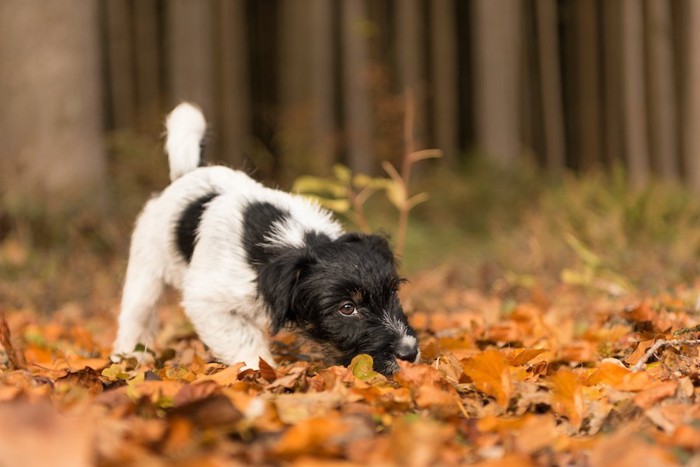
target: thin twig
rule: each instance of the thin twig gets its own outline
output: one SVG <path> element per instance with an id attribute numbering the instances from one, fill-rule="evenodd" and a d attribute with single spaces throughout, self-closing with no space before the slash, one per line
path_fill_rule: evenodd
<path id="1" fill-rule="evenodd" d="M 12 369 L 19 369 L 26 368 L 26 362 L 24 356 L 21 351 L 19 351 L 12 346 L 10 330 L 3 312 L 0 316 L 0 343 L 4 348 L 8 358 L 9 367 Z"/>
<path id="2" fill-rule="evenodd" d="M 400 179 L 404 189 L 405 201 L 409 199 L 409 186 L 412 162 L 411 155 L 414 151 L 414 131 L 415 109 L 415 102 L 412 88 L 408 87 L 406 90 L 405 105 L 404 132 L 404 151 L 401 170 Z M 399 208 L 399 220 L 397 236 L 397 252 L 398 256 L 403 256 L 408 225 L 408 217 L 410 209 L 406 201 L 404 205 Z"/>
<path id="3" fill-rule="evenodd" d="M 632 367 L 632 371 L 641 371 L 648 360 L 662 347 L 669 346 L 669 345 L 673 346 L 692 345 L 700 345 L 700 339 L 674 339 L 672 340 L 660 339 L 653 344 L 647 351 L 639 361 Z"/>

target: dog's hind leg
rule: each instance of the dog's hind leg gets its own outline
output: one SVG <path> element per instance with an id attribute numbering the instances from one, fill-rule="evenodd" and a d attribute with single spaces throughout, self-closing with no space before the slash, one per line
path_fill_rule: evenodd
<path id="1" fill-rule="evenodd" d="M 132 247 L 123 292 L 120 313 L 118 321 L 118 332 L 113 348 L 113 360 L 118 360 L 120 355 L 133 355 L 138 344 L 150 348 L 153 344 L 158 324 L 157 314 L 155 306 L 162 293 L 164 286 L 163 269 L 163 261 L 159 258 L 154 258 L 155 252 L 141 247 L 142 245 L 132 243 Z"/>

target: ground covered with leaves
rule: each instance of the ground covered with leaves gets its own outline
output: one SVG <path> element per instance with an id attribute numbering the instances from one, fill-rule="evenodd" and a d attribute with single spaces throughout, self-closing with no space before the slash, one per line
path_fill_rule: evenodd
<path id="1" fill-rule="evenodd" d="M 261 365 L 260 372 L 216 364 L 183 315 L 173 293 L 159 307 L 162 327 L 150 361 L 113 364 L 107 359 L 114 336 L 131 225 L 149 192 L 163 188 L 167 174 L 133 164 L 159 163 L 157 158 L 143 155 L 113 174 L 115 192 L 107 214 L 95 215 L 79 209 L 58 220 L 26 207 L 0 207 L 0 466 L 321 465 L 700 465 L 700 307 L 699 303 L 700 199 L 681 188 L 652 184 L 641 190 L 628 186 L 623 174 L 558 177 L 555 181 L 528 170 L 511 173 L 467 167 L 465 172 L 422 177 L 416 191 L 430 192 L 431 200 L 412 211 L 402 271 L 410 279 L 401 292 L 405 309 L 420 338 L 422 364 L 401 363 L 401 370 L 390 379 L 374 372 L 369 356 L 358 356 L 349 367 L 331 366 L 314 348 L 290 333 L 279 336 L 273 349 L 279 366 Z M 393 210 L 376 194 L 366 212 L 372 228 L 392 231 Z M 150 182 L 134 173 L 162 177 Z"/>
<path id="2" fill-rule="evenodd" d="M 373 371 L 371 357 L 360 354 L 349 367 L 330 366 L 317 359 L 314 349 L 291 334 L 281 336 L 274 348 L 280 364 L 275 369 L 262 362 L 259 372 L 215 363 L 189 326 L 172 297 L 160 307 L 165 322 L 152 360 L 139 365 L 134 360 L 113 364 L 107 358 L 115 331 L 114 312 L 98 316 L 77 305 L 66 306 L 49 316 L 19 309 L 5 309 L 0 322 L 0 465 L 72 465 L 464 465 L 668 465 L 700 462 L 700 371 L 697 347 L 700 330 L 694 288 L 682 287 L 663 294 L 614 296 L 563 284 L 547 291 L 535 286 L 507 299 L 460 286 L 450 286 L 450 270 L 437 268 L 416 275 L 402 292 L 405 308 L 420 337 L 422 364 L 401 363 L 401 370 L 390 379 Z"/>

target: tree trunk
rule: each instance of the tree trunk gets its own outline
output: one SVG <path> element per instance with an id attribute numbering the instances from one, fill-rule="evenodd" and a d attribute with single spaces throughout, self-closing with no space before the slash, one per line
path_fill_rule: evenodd
<path id="1" fill-rule="evenodd" d="M 475 49 L 474 55 L 475 65 L 475 88 L 476 142 L 495 163 L 505 166 L 512 165 L 520 154 L 520 132 L 519 128 L 520 108 L 519 85 L 521 26 L 521 2 L 508 0 L 474 0 L 473 28 Z"/>
<path id="2" fill-rule="evenodd" d="M 311 154 L 314 160 L 313 169 L 314 173 L 328 174 L 333 163 L 334 155 L 334 139 L 336 128 L 334 110 L 335 95 L 334 88 L 333 26 L 333 4 L 325 0 L 311 0 L 311 91 L 313 138 Z"/>
<path id="3" fill-rule="evenodd" d="M 6 202 L 37 200 L 52 210 L 61 210 L 66 203 L 82 199 L 91 202 L 99 198 L 104 185 L 106 159 L 103 143 L 99 53 L 98 6 L 97 1 L 67 0 L 59 2 L 46 2 L 39 0 L 6 0 L 0 3 L 0 56 L 3 64 L 0 68 L 0 100 L 4 108 L 0 115 L 0 186 Z"/>
<path id="4" fill-rule="evenodd" d="M 161 82 L 160 78 L 161 56 L 158 44 L 159 39 L 158 16 L 158 6 L 156 0 L 136 0 L 134 4 L 134 20 L 135 42 L 138 46 L 135 49 L 136 100 L 138 107 L 138 128 L 147 134 L 154 135 L 158 133 L 162 127 L 161 102 Z"/>
<path id="5" fill-rule="evenodd" d="M 665 0 L 646 0 L 646 34 L 648 57 L 646 72 L 649 79 L 648 85 L 649 107 L 649 129 L 651 153 L 656 171 L 661 178 L 676 181 L 679 177 L 679 169 L 677 161 L 676 118 L 674 87 L 674 73 L 671 30 L 670 6 Z"/>
<path id="6" fill-rule="evenodd" d="M 413 139 L 415 143 L 415 149 L 421 149 L 425 147 L 426 133 L 426 111 L 424 87 L 424 66 L 423 45 L 425 41 L 425 33 L 422 20 L 421 2 L 417 0 L 402 0 L 396 3 L 396 30 L 397 64 L 397 72 L 400 93 L 404 93 L 408 88 L 412 89 L 415 100 L 415 116 L 413 132 Z"/>
<path id="7" fill-rule="evenodd" d="M 604 163 L 609 167 L 616 163 L 624 160 L 622 119 L 623 115 L 622 96 L 622 71 L 621 32 L 620 32 L 622 20 L 621 4 L 615 0 L 614 2 L 603 2 L 603 36 L 602 40 L 603 64 L 603 85 L 602 89 L 603 103 L 603 124 L 604 134 L 603 143 L 604 147 L 603 158 Z"/>
<path id="8" fill-rule="evenodd" d="M 433 0 L 430 2 L 431 12 L 431 55 L 433 107 L 435 142 L 437 148 L 441 149 L 448 164 L 454 165 L 458 158 L 458 101 L 457 64 L 457 39 L 454 0 Z"/>
<path id="9" fill-rule="evenodd" d="M 539 51 L 539 80 L 542 111 L 545 160 L 548 170 L 559 171 L 565 167 L 565 135 L 560 66 L 560 58 L 559 42 L 557 30 L 557 7 L 554 0 L 536 0 L 537 43 Z"/>
<path id="10" fill-rule="evenodd" d="M 131 34 L 132 15 L 128 3 L 122 0 L 106 0 L 105 5 L 105 14 L 107 34 L 107 62 L 109 90 L 108 94 L 111 118 L 109 123 L 111 128 L 118 129 L 134 128 L 136 120 L 136 94 L 134 82 L 133 38 Z"/>
<path id="11" fill-rule="evenodd" d="M 234 167 L 239 168 L 243 165 L 244 157 L 251 136 L 248 70 L 247 40 L 245 16 L 245 5 L 243 0 L 218 0 L 219 52 L 219 87 L 221 91 L 219 103 L 220 109 L 220 145 L 222 149 L 222 158 Z"/>
<path id="12" fill-rule="evenodd" d="M 368 71 L 369 59 L 367 38 L 362 28 L 358 27 L 367 18 L 365 0 L 343 0 L 341 8 L 341 15 L 344 91 L 343 107 L 344 111 L 344 121 L 349 165 L 354 171 L 373 174 L 375 166 L 372 136 L 373 120 L 366 75 Z"/>
<path id="13" fill-rule="evenodd" d="M 575 54 L 575 61 L 578 72 L 570 78 L 577 79 L 575 83 L 578 89 L 575 95 L 574 114 L 578 123 L 577 127 L 579 155 L 577 167 L 581 169 L 590 168 L 601 162 L 601 126 L 599 66 L 599 34 L 597 22 L 598 7 L 595 1 L 580 0 L 574 2 Z"/>
<path id="14" fill-rule="evenodd" d="M 685 66 L 685 84 L 683 104 L 683 116 L 682 120 L 683 130 L 683 156 L 689 184 L 696 191 L 700 191 L 700 3 L 695 0 L 688 0 L 686 3 L 687 13 L 685 17 L 687 34 L 685 42 L 686 47 Z"/>
<path id="15" fill-rule="evenodd" d="M 224 131 L 220 126 L 217 102 L 218 90 L 215 86 L 215 63 L 213 2 L 209 0 L 192 1 L 188 0 L 171 0 L 165 4 L 167 9 L 167 47 L 169 66 L 170 95 L 168 110 L 183 101 L 189 101 L 201 107 L 209 123 L 209 137 L 206 153 L 209 158 L 216 159 L 220 155 L 218 134 Z"/>
<path id="16" fill-rule="evenodd" d="M 633 185 L 640 186 L 648 180 L 649 174 L 649 164 L 647 138 L 646 107 L 644 75 L 643 32 L 643 15 L 642 4 L 636 0 L 622 0 L 622 16 L 623 20 L 622 29 L 623 59 L 623 78 L 625 85 L 623 90 L 625 150 L 629 177 Z"/>

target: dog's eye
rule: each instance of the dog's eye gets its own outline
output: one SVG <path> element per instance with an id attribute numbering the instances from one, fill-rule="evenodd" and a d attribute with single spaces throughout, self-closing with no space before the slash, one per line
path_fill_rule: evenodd
<path id="1" fill-rule="evenodd" d="M 355 305 L 351 302 L 344 302 L 339 309 L 339 312 L 344 315 L 349 316 L 357 313 L 357 310 Z"/>

